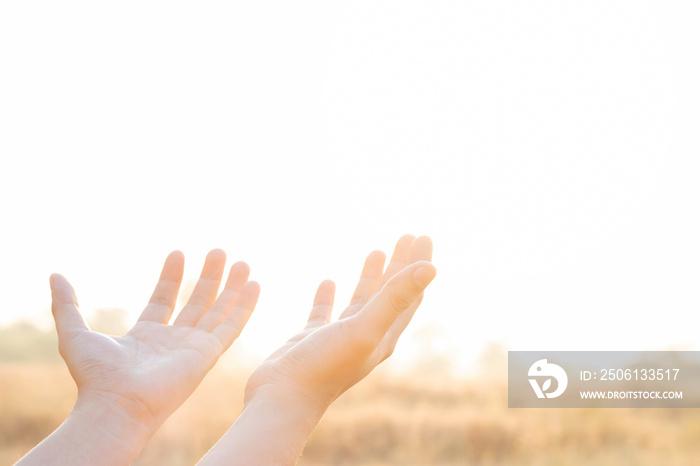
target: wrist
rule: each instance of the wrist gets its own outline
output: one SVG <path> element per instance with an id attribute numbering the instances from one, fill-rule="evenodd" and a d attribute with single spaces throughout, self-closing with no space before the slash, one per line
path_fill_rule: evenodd
<path id="1" fill-rule="evenodd" d="M 88 432 L 101 438 L 107 439 L 114 444 L 115 448 L 119 448 L 130 456 L 136 458 L 145 444 L 157 430 L 158 425 L 145 407 L 134 401 L 108 392 L 85 392 L 79 394 L 77 401 L 68 418 L 72 422 L 80 425 L 84 432 Z"/>
<path id="2" fill-rule="evenodd" d="M 309 437 L 329 406 L 323 401 L 302 392 L 285 390 L 278 386 L 265 386 L 257 389 L 246 399 L 243 410 L 233 425 L 220 441 L 208 452 L 199 464 L 203 466 L 224 464 L 239 465 L 262 464 L 280 466 L 290 466 L 295 465 Z"/>
<path id="3" fill-rule="evenodd" d="M 124 402 L 104 395 L 80 393 L 74 408 L 61 426 L 17 463 L 18 466 L 29 466 L 50 464 L 57 466 L 71 466 L 85 464 L 98 464 L 106 466 L 117 466 L 133 463 L 154 431 L 151 426 L 133 418 L 124 408 Z"/>
<path id="4" fill-rule="evenodd" d="M 322 416 L 330 405 L 335 400 L 336 396 L 319 391 L 312 390 L 293 384 L 268 384 L 257 387 L 255 390 L 246 393 L 244 404 L 244 410 L 246 406 L 260 403 L 275 404 L 279 404 L 287 406 L 299 406 L 303 408 L 308 412 Z"/>

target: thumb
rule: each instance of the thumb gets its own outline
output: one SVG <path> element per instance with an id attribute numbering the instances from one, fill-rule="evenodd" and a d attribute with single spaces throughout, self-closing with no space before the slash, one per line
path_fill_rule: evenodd
<path id="1" fill-rule="evenodd" d="M 357 317 L 363 324 L 377 332 L 381 339 L 398 317 L 411 307 L 418 306 L 424 290 L 432 281 L 437 273 L 433 264 L 427 261 L 418 261 L 406 267 L 390 279 L 382 289 L 380 293 L 374 296 L 370 302 L 358 313 Z"/>
<path id="2" fill-rule="evenodd" d="M 52 313 L 54 318 L 59 339 L 63 338 L 76 331 L 89 330 L 78 309 L 78 302 L 73 288 L 67 280 L 60 274 L 51 274 L 50 281 L 52 296 Z"/>

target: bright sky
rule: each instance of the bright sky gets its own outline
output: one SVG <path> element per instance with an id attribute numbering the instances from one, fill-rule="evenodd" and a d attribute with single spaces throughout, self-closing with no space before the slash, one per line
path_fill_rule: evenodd
<path id="1" fill-rule="evenodd" d="M 594 1 L 419 2 L 402 0 L 339 2 L 0 2 L 0 209 L 2 220 L 0 250 L 1 324 L 24 318 L 45 323 L 49 317 L 48 274 L 61 271 L 75 286 L 85 314 L 100 308 L 125 308 L 135 319 L 147 301 L 167 252 L 181 248 L 187 257 L 186 280 L 194 280 L 209 248 L 226 249 L 230 261 L 247 260 L 263 294 L 240 344 L 262 354 L 270 352 L 303 325 L 318 281 L 329 277 L 338 283 L 337 313 L 348 301 L 366 253 L 378 248 L 389 252 L 401 233 L 430 234 L 434 241 L 438 276 L 396 353 L 410 358 L 415 346 L 410 334 L 433 322 L 444 327 L 445 346 L 454 345 L 464 362 L 474 358 L 485 342 L 498 340 L 517 350 L 639 350 L 700 343 L 700 202 L 698 2 Z"/>

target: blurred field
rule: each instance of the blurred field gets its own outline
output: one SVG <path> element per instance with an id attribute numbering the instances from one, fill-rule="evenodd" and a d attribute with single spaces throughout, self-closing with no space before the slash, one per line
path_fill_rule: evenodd
<path id="1" fill-rule="evenodd" d="M 501 382 L 480 383 L 419 375 L 414 377 L 390 375 L 386 372 L 375 374 L 346 394 L 330 409 L 313 435 L 300 462 L 302 466 L 337 465 L 538 465 L 696 465 L 700 463 L 700 413 L 696 410 L 625 410 L 621 409 L 595 410 L 508 410 L 506 386 Z M 11 464 L 53 430 L 71 409 L 75 391 L 67 370 L 58 362 L 0 363 L 0 465 Z M 192 465 L 226 431 L 241 409 L 240 401 L 246 374 L 218 369 L 209 375 L 191 399 L 173 415 L 143 451 L 136 465 Z"/>

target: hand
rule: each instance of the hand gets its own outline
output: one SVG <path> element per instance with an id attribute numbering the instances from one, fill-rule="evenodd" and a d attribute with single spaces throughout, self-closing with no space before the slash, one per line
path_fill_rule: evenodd
<path id="1" fill-rule="evenodd" d="M 75 410 L 94 410 L 96 406 L 116 406 L 132 420 L 144 425 L 150 434 L 187 399 L 221 355 L 239 335 L 255 307 L 259 293 L 259 284 L 248 281 L 249 267 L 241 261 L 232 266 L 223 292 L 217 296 L 224 269 L 226 257 L 222 250 L 213 250 L 208 254 L 199 280 L 188 302 L 181 311 L 172 325 L 167 325 L 174 309 L 183 274 L 184 256 L 179 250 L 171 253 L 166 260 L 158 283 L 149 302 L 134 327 L 124 336 L 109 336 L 90 331 L 80 314 L 74 290 L 65 278 L 57 274 L 51 276 L 52 308 L 59 339 L 59 349 L 78 388 L 78 399 Z"/>
<path id="2" fill-rule="evenodd" d="M 423 297 L 423 291 L 435 276 L 436 270 L 430 262 L 432 255 L 432 243 L 429 237 L 423 236 L 416 238 L 407 234 L 398 241 L 389 265 L 383 273 L 385 257 L 381 251 L 372 252 L 366 259 L 360 279 L 350 303 L 337 321 L 330 323 L 335 287 L 334 282 L 326 281 L 320 283 L 306 327 L 270 356 L 251 376 L 246 387 L 246 401 L 253 399 L 257 394 L 274 392 L 274 396 L 293 397 L 299 396 L 319 404 L 323 410 L 343 392 L 363 378 L 381 362 L 391 355 L 399 337 L 413 316 Z"/>
<path id="3" fill-rule="evenodd" d="M 423 292 L 437 272 L 431 263 L 432 245 L 430 238 L 406 235 L 398 241 L 389 266 L 383 271 L 385 258 L 383 253 L 376 251 L 368 256 L 351 302 L 337 321 L 330 323 L 335 288 L 333 282 L 325 281 L 319 286 L 306 327 L 268 358 L 251 376 L 246 387 L 244 410 L 232 427 L 202 459 L 200 465 L 240 465 L 259 464 L 292 465 L 296 463 L 309 436 L 331 402 L 366 375 L 391 354 L 399 337 L 411 319 L 422 299 Z"/>

